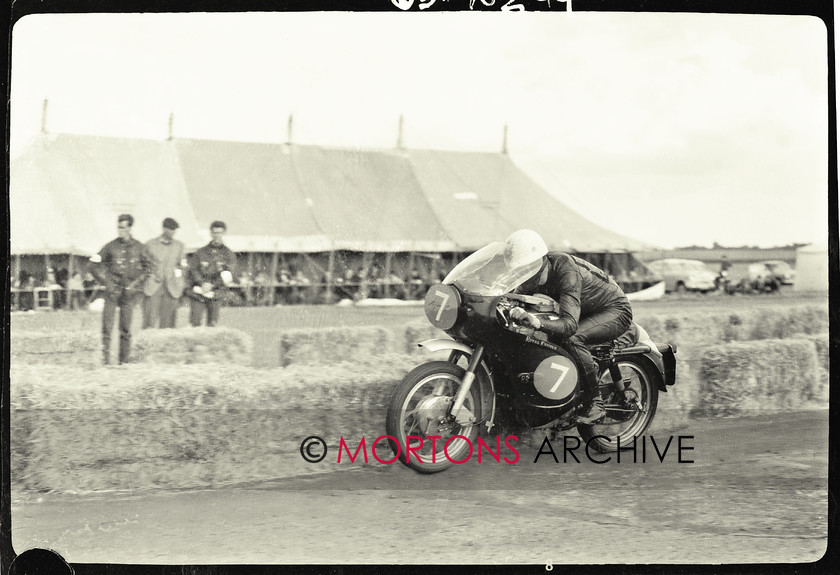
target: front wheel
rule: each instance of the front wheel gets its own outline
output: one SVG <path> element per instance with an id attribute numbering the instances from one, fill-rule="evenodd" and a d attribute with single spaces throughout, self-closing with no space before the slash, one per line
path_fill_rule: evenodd
<path id="1" fill-rule="evenodd" d="M 449 413 L 465 373 L 464 369 L 453 363 L 442 361 L 435 361 L 422 364 L 407 374 L 396 387 L 389 402 L 386 423 L 387 434 L 393 437 L 389 441 L 393 453 L 402 463 L 419 472 L 430 473 L 442 471 L 456 463 L 461 463 L 470 458 L 479 431 L 477 422 L 479 405 L 477 388 L 479 383 L 475 380 L 466 397 L 456 421 Z"/>
<path id="2" fill-rule="evenodd" d="M 599 386 L 602 395 L 605 399 L 606 415 L 600 423 L 588 425 L 581 424 L 577 426 L 580 435 L 586 442 L 599 452 L 607 452 L 616 451 L 618 445 L 628 446 L 633 443 L 633 438 L 641 436 L 652 422 L 658 403 L 658 388 L 656 382 L 655 368 L 641 358 L 629 356 L 616 361 L 621 373 L 625 388 L 624 392 L 615 391 L 613 382 L 609 370 L 605 370 L 600 377 Z"/>

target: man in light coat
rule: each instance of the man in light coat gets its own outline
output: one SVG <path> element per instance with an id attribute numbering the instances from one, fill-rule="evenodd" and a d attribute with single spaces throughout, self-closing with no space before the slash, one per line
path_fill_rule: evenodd
<path id="1" fill-rule="evenodd" d="M 161 235 L 148 241 L 146 245 L 155 256 L 158 262 L 157 273 L 149 276 L 146 281 L 143 289 L 145 296 L 143 304 L 143 328 L 175 328 L 176 316 L 180 298 L 183 293 L 185 284 L 184 271 L 184 244 L 173 238 L 179 225 L 174 219 L 167 217 L 163 222 Z"/>

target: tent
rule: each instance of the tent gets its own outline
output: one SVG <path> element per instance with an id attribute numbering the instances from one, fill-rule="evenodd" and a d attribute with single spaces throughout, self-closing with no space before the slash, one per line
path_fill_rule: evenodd
<path id="1" fill-rule="evenodd" d="M 105 243 L 117 237 L 117 215 L 130 212 L 135 218 L 133 236 L 144 241 L 160 234 L 164 217 L 174 217 L 180 224 L 177 238 L 189 245 L 203 241 L 177 162 L 167 142 L 59 134 L 41 136 L 23 154 L 11 162 L 9 198 L 11 254 L 61 254 L 89 255 L 98 251 Z"/>
<path id="2" fill-rule="evenodd" d="M 435 259 L 446 253 L 453 260 L 519 228 L 531 228 L 542 234 L 550 248 L 594 256 L 596 265 L 609 266 L 612 273 L 637 267 L 632 252 L 656 248 L 601 227 L 574 212 L 524 174 L 506 154 L 405 149 L 358 149 L 275 143 L 254 143 L 188 139 L 149 140 L 66 134 L 42 134 L 12 163 L 10 183 L 11 255 L 42 254 L 90 255 L 116 236 L 116 216 L 127 211 L 135 216 L 134 236 L 144 241 L 158 235 L 163 217 L 175 217 L 181 224 L 177 237 L 193 250 L 208 242 L 210 222 L 223 219 L 227 225 L 226 243 L 237 253 L 246 254 L 252 272 L 255 257 L 269 257 L 272 264 L 259 266 L 274 278 L 287 254 L 304 255 L 317 275 L 330 279 L 346 262 L 348 253 L 361 254 L 364 268 L 385 253 L 384 269 L 389 273 L 393 254 L 404 254 L 403 273 L 419 259 L 430 266 L 430 276 L 439 272 Z"/>
<path id="3" fill-rule="evenodd" d="M 317 252 L 330 250 L 468 252 L 524 226 L 540 231 L 551 248 L 579 252 L 631 252 L 654 247 L 610 231 L 580 216 L 534 183 L 506 154 L 398 149 L 366 150 L 311 146 L 180 139 L 162 141 L 65 134 L 42 135 L 11 165 L 10 195 L 12 254 L 78 251 L 91 254 L 115 234 L 115 215 L 129 211 L 136 217 L 135 235 L 141 239 L 156 236 L 163 217 L 175 217 L 181 224 L 178 238 L 195 248 L 207 241 L 209 222 L 220 219 L 229 224 L 228 242 L 235 251 Z"/>
<path id="4" fill-rule="evenodd" d="M 800 247 L 796 251 L 796 278 L 794 284 L 794 291 L 828 291 L 829 259 L 828 241 L 815 243 Z"/>

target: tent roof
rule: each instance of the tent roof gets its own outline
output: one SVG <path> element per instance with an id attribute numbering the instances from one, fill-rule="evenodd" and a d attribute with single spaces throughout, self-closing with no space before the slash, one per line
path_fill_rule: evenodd
<path id="1" fill-rule="evenodd" d="M 517 228 L 531 228 L 541 233 L 551 249 L 582 252 L 636 251 L 652 247 L 600 227 L 571 210 L 532 181 L 505 154 L 394 149 L 372 150 L 183 139 L 159 141 L 62 134 L 41 136 L 12 164 L 10 192 L 12 253 L 92 253 L 115 236 L 116 214 L 130 211 L 135 217 L 135 237 L 145 240 L 158 235 L 163 217 L 174 217 L 182 224 L 177 237 L 193 248 L 206 243 L 210 221 L 224 220 L 229 228 L 225 243 L 238 252 L 402 251 L 465 252 L 502 238 Z"/>
<path id="2" fill-rule="evenodd" d="M 178 238 L 189 245 L 203 242 L 174 154 L 167 142 L 61 134 L 37 139 L 24 155 L 14 159 L 10 166 L 10 229 L 11 253 L 73 253 L 85 255 L 97 252 L 105 243 L 117 237 L 117 215 L 130 212 L 135 218 L 133 236 L 143 241 L 159 235 L 164 217 L 174 217 L 179 223 Z"/>
<path id="3" fill-rule="evenodd" d="M 424 192 L 447 232 L 464 251 L 474 250 L 492 241 L 502 239 L 516 229 L 529 228 L 541 233 L 550 249 L 583 252 L 632 251 L 651 249 L 650 245 L 624 236 L 597 225 L 570 209 L 539 186 L 517 167 L 505 153 L 450 152 L 411 150 L 408 154 Z"/>
<path id="4" fill-rule="evenodd" d="M 800 246 L 796 251 L 797 254 L 812 253 L 823 254 L 828 253 L 829 248 L 827 240 Z"/>

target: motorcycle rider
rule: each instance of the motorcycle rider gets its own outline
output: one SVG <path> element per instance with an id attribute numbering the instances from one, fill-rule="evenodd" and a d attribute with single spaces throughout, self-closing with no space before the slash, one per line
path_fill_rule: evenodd
<path id="1" fill-rule="evenodd" d="M 519 307 L 511 310 L 511 318 L 520 324 L 544 333 L 551 338 L 564 339 L 573 346 L 584 369 L 583 386 L 583 408 L 577 422 L 589 424 L 599 421 L 606 413 L 598 388 L 599 367 L 586 346 L 612 341 L 627 331 L 632 321 L 632 309 L 624 292 L 606 273 L 588 262 L 564 252 L 549 252 L 543 238 L 533 230 L 523 229 L 512 233 L 505 241 L 504 259 L 508 268 L 512 269 L 542 261 L 539 270 L 516 289 L 517 293 L 532 295 L 539 293 L 549 296 L 558 303 L 557 320 L 543 320 Z"/>

